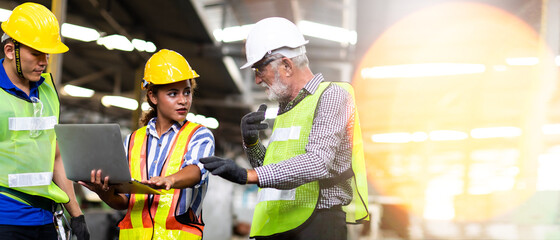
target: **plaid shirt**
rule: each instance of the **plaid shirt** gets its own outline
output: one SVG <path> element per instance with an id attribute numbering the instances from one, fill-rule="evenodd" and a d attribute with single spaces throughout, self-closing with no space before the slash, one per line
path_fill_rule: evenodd
<path id="1" fill-rule="evenodd" d="M 328 180 L 339 175 L 351 167 L 352 153 L 352 135 L 353 119 L 355 108 L 352 96 L 340 86 L 333 84 L 325 90 L 319 100 L 318 106 L 306 147 L 306 153 L 283 161 L 279 163 L 262 166 L 266 150 L 265 145 L 259 144 L 245 149 L 251 164 L 255 169 L 258 175 L 260 188 L 292 189 L 306 183 L 319 180 L 321 188 L 317 209 L 324 209 L 339 205 L 348 205 L 352 198 L 352 191 L 349 180 L 342 181 L 329 187 L 323 187 Z M 315 93 L 319 84 L 325 80 L 321 74 L 316 74 L 304 87 L 293 100 L 288 103 L 280 103 L 279 110 L 279 115 L 292 109 L 307 96 Z"/>

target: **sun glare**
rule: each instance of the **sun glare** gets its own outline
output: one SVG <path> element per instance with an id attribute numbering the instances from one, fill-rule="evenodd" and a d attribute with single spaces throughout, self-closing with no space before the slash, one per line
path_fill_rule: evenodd
<path id="1" fill-rule="evenodd" d="M 539 158 L 543 132 L 554 133 L 554 125 L 544 128 L 546 100 L 556 78 L 554 59 L 534 29 L 512 14 L 495 7 L 479 3 L 454 2 L 436 5 L 408 15 L 387 29 L 370 47 L 356 70 L 353 81 L 360 117 L 370 184 L 382 195 L 393 196 L 403 199 L 411 212 L 428 219 L 478 221 L 492 218 L 517 207 L 536 192 L 537 171 L 545 173 L 549 170 L 538 165 L 558 168 L 549 155 Z M 553 187 L 542 183 L 541 188 Z"/>

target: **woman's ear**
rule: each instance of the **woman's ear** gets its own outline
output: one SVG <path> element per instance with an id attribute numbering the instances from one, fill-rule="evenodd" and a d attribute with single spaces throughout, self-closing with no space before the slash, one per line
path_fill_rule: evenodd
<path id="1" fill-rule="evenodd" d="M 149 99 L 153 104 L 157 105 L 157 96 L 155 96 L 154 92 L 150 90 L 148 90 L 147 94 L 149 98 Z"/>

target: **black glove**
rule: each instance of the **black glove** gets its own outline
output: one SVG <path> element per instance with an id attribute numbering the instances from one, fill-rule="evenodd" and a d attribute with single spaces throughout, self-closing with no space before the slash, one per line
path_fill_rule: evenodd
<path id="1" fill-rule="evenodd" d="M 267 107 L 265 104 L 261 104 L 256 112 L 252 112 L 245 115 L 241 120 L 241 129 L 243 141 L 246 146 L 251 146 L 258 142 L 259 136 L 259 131 L 268 128 L 268 123 L 264 122 L 265 118 L 265 114 Z"/>
<path id="2" fill-rule="evenodd" d="M 247 184 L 247 170 L 236 165 L 234 161 L 229 159 L 226 159 L 214 156 L 202 158 L 198 160 L 203 163 L 205 169 L 209 170 L 212 174 L 217 175 L 232 182 L 240 184 Z"/>
<path id="3" fill-rule="evenodd" d="M 81 216 L 71 218 L 70 226 L 74 235 L 76 235 L 78 240 L 89 240 L 90 236 L 89 231 L 86 224 L 84 215 L 79 215 Z"/>

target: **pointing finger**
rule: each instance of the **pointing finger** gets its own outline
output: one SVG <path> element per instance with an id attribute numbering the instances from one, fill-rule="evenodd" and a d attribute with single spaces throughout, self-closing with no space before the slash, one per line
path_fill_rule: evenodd
<path id="1" fill-rule="evenodd" d="M 267 105 L 265 104 L 261 104 L 258 109 L 257 112 L 265 112 L 267 108 Z"/>

